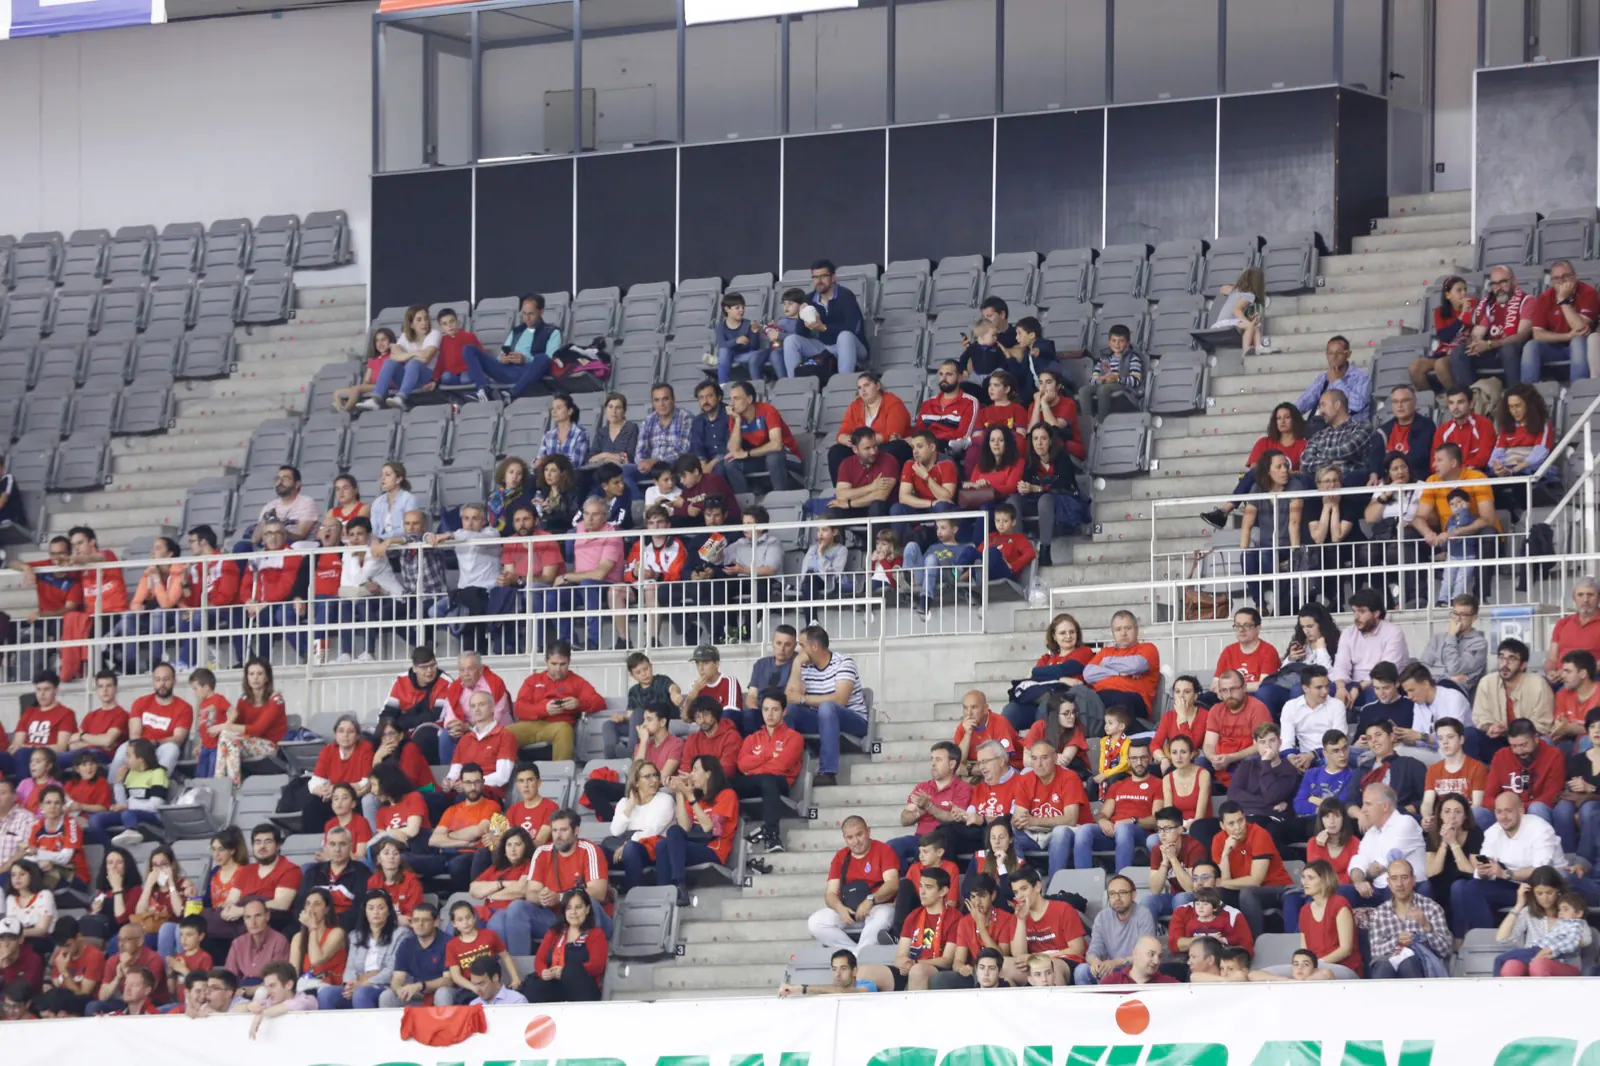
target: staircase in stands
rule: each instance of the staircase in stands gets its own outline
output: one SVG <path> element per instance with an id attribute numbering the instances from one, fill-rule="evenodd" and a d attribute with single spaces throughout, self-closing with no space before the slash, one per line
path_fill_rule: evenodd
<path id="1" fill-rule="evenodd" d="M 1057 543 L 1056 564 L 1042 574 L 1047 587 L 1149 580 L 1151 500 L 1229 493 L 1276 403 L 1295 399 L 1324 364 L 1326 338 L 1339 333 L 1350 339 L 1356 363 L 1368 368 L 1381 339 L 1421 325 L 1419 300 L 1438 275 L 1473 267 L 1468 192 L 1392 197 L 1389 217 L 1379 220 L 1371 235 L 1356 238 L 1352 255 L 1324 257 L 1320 269 L 1324 284 L 1305 296 L 1273 296 L 1267 314 L 1272 351 L 1243 360 L 1226 354 L 1211 382 L 1212 406 L 1202 415 L 1164 418 L 1156 431 L 1157 468 L 1145 477 L 1107 483 L 1095 492 L 1094 512 L 1101 531 L 1091 539 Z M 1040 653 L 1049 610 L 1023 607 L 1007 619 L 996 611 L 987 637 L 929 639 L 949 654 L 919 656 L 916 675 L 916 694 L 876 692 L 882 750 L 876 757 L 845 756 L 838 785 L 816 790 L 817 821 L 787 823 L 784 853 L 771 856 L 772 874 L 756 876 L 752 888 L 701 888 L 682 925 L 685 956 L 655 968 L 653 992 L 620 994 L 619 998 L 700 998 L 751 994 L 776 987 L 793 952 L 813 946 L 805 918 L 819 907 L 829 861 L 841 844 L 840 822 L 854 813 L 866 818 L 880 840 L 902 834 L 898 814 L 912 785 L 927 778 L 927 745 L 951 735 L 964 692 L 979 688 L 996 709 L 1004 703 L 1011 680 L 1025 676 Z M 1162 512 L 1154 550 L 1165 554 L 1204 547 L 1213 531 L 1195 513 Z M 1073 612 L 1090 635 L 1104 635 L 1114 609 L 1143 605 L 1121 602 Z M 1184 663 L 1203 672 L 1208 664 Z"/>
<path id="2" fill-rule="evenodd" d="M 175 530 L 181 525 L 186 490 L 198 480 L 242 468 L 251 434 L 260 422 L 303 409 L 307 387 L 317 369 L 330 362 L 358 358 L 365 352 L 366 286 L 297 287 L 294 319 L 282 325 L 236 328 L 236 366 L 228 378 L 177 382 L 176 419 L 166 434 L 113 438 L 112 484 L 97 492 L 49 495 L 46 535 L 63 534 L 74 525 L 85 524 L 95 529 L 101 546 L 124 554 L 127 545 L 164 527 Z M 35 607 L 32 595 L 14 576 L 0 584 L 0 609 L 22 618 Z M 44 554 L 35 547 L 13 555 L 26 561 Z"/>

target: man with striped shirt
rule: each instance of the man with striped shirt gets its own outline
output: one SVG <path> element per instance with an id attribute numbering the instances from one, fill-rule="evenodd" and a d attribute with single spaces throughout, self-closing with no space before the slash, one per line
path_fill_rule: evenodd
<path id="1" fill-rule="evenodd" d="M 839 741 L 841 729 L 857 737 L 865 736 L 868 728 L 867 707 L 856 664 L 852 658 L 831 652 L 828 633 L 820 625 L 810 625 L 800 635 L 797 663 L 800 669 L 791 671 L 785 695 L 788 702 L 786 723 L 801 734 L 818 734 L 820 738 L 820 767 L 813 783 L 818 786 L 836 784 L 840 753 Z"/>

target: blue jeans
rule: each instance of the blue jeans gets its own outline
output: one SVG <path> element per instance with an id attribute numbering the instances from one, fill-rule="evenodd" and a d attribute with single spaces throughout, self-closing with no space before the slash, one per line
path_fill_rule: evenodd
<path id="1" fill-rule="evenodd" d="M 1158 893 L 1149 895 L 1143 900 L 1143 904 L 1155 918 L 1160 919 L 1170 917 L 1177 908 L 1193 901 L 1193 893 L 1181 892 L 1176 894 Z"/>
<path id="2" fill-rule="evenodd" d="M 1520 370 L 1520 380 L 1524 383 L 1536 383 L 1542 378 L 1544 363 L 1564 359 L 1569 359 L 1569 380 L 1574 382 L 1588 378 L 1590 374 L 1588 351 L 1591 346 L 1592 337 L 1566 342 L 1557 342 L 1530 340 L 1523 347 Z"/>
<path id="3" fill-rule="evenodd" d="M 535 353 L 523 363 L 502 363 L 497 355 L 492 355 L 475 346 L 467 345 L 461 351 L 467 370 L 467 375 L 476 387 L 487 392 L 494 391 L 494 383 L 509 385 L 512 399 L 523 396 L 550 371 L 551 361 L 547 354 Z"/>
<path id="4" fill-rule="evenodd" d="M 758 457 L 725 461 L 721 466 L 730 486 L 737 495 L 751 492 L 749 481 L 752 476 L 757 477 L 764 471 L 769 479 L 771 491 L 786 491 L 791 487 L 790 466 L 790 456 L 786 449 L 781 448 Z"/>
<path id="5" fill-rule="evenodd" d="M 718 384 L 726 384 L 733 379 L 733 366 L 740 365 L 748 367 L 750 380 L 760 380 L 763 371 L 767 364 L 771 349 L 762 343 L 751 346 L 739 347 L 722 347 L 717 349 L 718 372 Z"/>
<path id="6" fill-rule="evenodd" d="M 1560 801 L 1552 811 L 1555 827 L 1565 851 L 1576 852 L 1593 864 L 1600 863 L 1600 801 L 1593 801 L 1578 805 L 1568 801 Z"/>
<path id="7" fill-rule="evenodd" d="M 432 378 L 433 367 L 420 359 L 411 359 L 404 362 L 398 362 L 391 358 L 385 360 L 375 381 L 373 394 L 379 401 L 383 400 L 398 381 L 397 396 L 404 401 L 414 391 Z"/>
<path id="8" fill-rule="evenodd" d="M 1048 872 L 1045 883 L 1060 870 L 1072 868 L 1074 861 L 1074 854 L 1077 827 L 1067 826 L 1051 827 L 1046 844 L 1046 850 L 1048 858 Z"/>
<path id="9" fill-rule="evenodd" d="M 123 830 L 134 828 L 141 824 L 160 826 L 160 816 L 153 811 L 137 810 L 126 810 L 121 812 L 101 812 L 90 815 L 85 835 L 86 842 L 104 847 L 108 845 L 110 836 Z"/>
<path id="10" fill-rule="evenodd" d="M 1078 869 L 1090 869 L 1093 865 L 1093 853 L 1095 848 L 1110 843 L 1114 848 L 1114 869 L 1120 870 L 1133 864 L 1136 847 L 1145 835 L 1134 821 L 1117 822 L 1114 827 L 1114 836 L 1107 835 L 1094 821 L 1074 828 L 1074 866 Z"/>
<path id="11" fill-rule="evenodd" d="M 826 344 L 814 338 L 793 334 L 786 336 L 783 343 L 783 358 L 781 362 L 774 360 L 775 369 L 780 377 L 792 377 L 804 361 L 815 358 L 825 351 L 833 352 L 837 358 L 839 374 L 853 374 L 864 351 L 859 339 L 849 332 L 841 332 L 834 344 Z"/>
<path id="12" fill-rule="evenodd" d="M 527 592 L 530 597 L 536 595 L 540 598 L 532 603 L 535 613 L 555 611 L 587 611 L 591 613 L 587 621 L 587 633 L 590 646 L 595 648 L 599 642 L 601 601 L 604 583 L 586 580 L 576 584 L 557 587 L 530 586 Z M 558 639 L 571 640 L 574 619 L 568 617 L 556 620 Z"/>
<path id="13" fill-rule="evenodd" d="M 558 923 L 558 915 L 549 908 L 518 899 L 505 908 L 494 912 L 488 922 L 489 928 L 501 937 L 512 955 L 531 955 L 546 932 Z"/>
<path id="14" fill-rule="evenodd" d="M 688 866 L 706 863 L 721 863 L 722 859 L 705 843 L 689 840 L 686 831 L 676 824 L 668 827 L 657 841 L 656 869 L 658 885 L 671 884 L 681 888 L 686 885 Z"/>
<path id="15" fill-rule="evenodd" d="M 864 737 L 868 730 L 868 723 L 864 715 L 829 700 L 815 707 L 800 703 L 790 704 L 786 713 L 786 724 L 802 734 L 814 733 L 820 736 L 819 773 L 836 774 L 839 767 L 841 730 L 857 737 Z"/>

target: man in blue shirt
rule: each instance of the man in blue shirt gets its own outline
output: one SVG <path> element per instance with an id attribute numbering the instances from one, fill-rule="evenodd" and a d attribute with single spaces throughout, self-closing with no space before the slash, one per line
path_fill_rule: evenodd
<path id="1" fill-rule="evenodd" d="M 850 375 L 867 355 L 865 320 L 856 296 L 848 289 L 836 284 L 834 263 L 824 259 L 813 263 L 811 267 L 813 290 L 807 306 L 810 310 L 803 309 L 797 332 L 784 338 L 783 346 L 784 364 L 779 373 L 792 378 L 801 364 L 815 359 L 825 351 L 835 354 L 838 362 L 837 373 Z"/>
<path id="2" fill-rule="evenodd" d="M 722 393 L 718 385 L 708 379 L 698 384 L 694 394 L 701 413 L 692 419 L 690 436 L 692 453 L 700 459 L 704 470 L 710 472 L 718 467 L 728 450 L 730 423 L 728 413 L 723 403 Z"/>
<path id="3" fill-rule="evenodd" d="M 397 947 L 394 971 L 390 986 L 380 994 L 379 1007 L 390 1008 L 431 1003 L 437 1006 L 453 1006 L 454 985 L 446 970 L 446 937 L 437 934 L 437 907 L 426 901 L 417 903 L 412 915 L 411 936 L 403 937 Z"/>
<path id="4" fill-rule="evenodd" d="M 1327 730 L 1322 737 L 1322 763 L 1311 767 L 1302 777 L 1292 804 L 1295 814 L 1305 820 L 1303 831 L 1309 839 L 1322 830 L 1318 817 L 1318 807 L 1323 800 L 1332 797 L 1342 801 L 1347 810 L 1353 805 L 1360 805 L 1359 788 L 1360 776 L 1349 764 L 1350 749 L 1348 737 L 1341 730 Z"/>
<path id="5" fill-rule="evenodd" d="M 522 1005 L 528 1002 L 522 993 L 503 987 L 501 965 L 498 956 L 490 955 L 475 959 L 470 966 L 470 981 L 478 995 L 468 1005 Z"/>
<path id="6" fill-rule="evenodd" d="M 496 390 L 496 383 L 511 386 L 510 400 L 527 394 L 550 370 L 553 356 L 562 346 L 561 330 L 542 320 L 546 300 L 539 294 L 530 294 L 522 298 L 519 322 L 507 336 L 499 354 L 492 356 L 472 344 L 461 349 L 468 375 L 477 389 L 477 400 L 487 403 Z"/>
<path id="7" fill-rule="evenodd" d="M 1331 389 L 1342 391 L 1348 399 L 1348 409 L 1352 418 L 1361 421 L 1370 421 L 1372 397 L 1371 379 L 1367 371 L 1351 364 L 1351 350 L 1348 340 L 1340 334 L 1329 339 L 1325 348 L 1325 357 L 1328 369 L 1320 373 L 1294 404 L 1310 422 L 1317 422 L 1320 429 L 1320 418 L 1314 416 L 1323 393 Z M 1308 424 L 1306 435 L 1308 439 L 1315 430 Z"/>
<path id="8" fill-rule="evenodd" d="M 796 628 L 788 624 L 781 624 L 773 630 L 771 644 L 773 654 L 758 659 L 752 668 L 751 679 L 745 691 L 744 708 L 741 725 L 743 735 L 748 736 L 762 727 L 759 708 L 762 694 L 768 691 L 786 689 L 796 656 L 797 636 Z"/>

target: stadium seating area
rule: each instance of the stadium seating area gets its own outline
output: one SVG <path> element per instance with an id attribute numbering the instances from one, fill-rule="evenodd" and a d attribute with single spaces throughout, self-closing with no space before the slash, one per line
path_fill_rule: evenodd
<path id="1" fill-rule="evenodd" d="M 345 261 L 343 217 L 337 214 L 165 229 L 0 244 L 7 283 L 0 379 L 15 384 L 8 463 L 28 510 L 9 541 L 22 562 L 40 557 L 22 545 L 87 524 L 125 560 L 147 557 L 149 539 L 208 524 L 231 545 L 274 497 L 278 468 L 293 464 L 320 510 L 332 504 L 333 477 L 350 474 L 371 497 L 384 464 L 399 459 L 435 526 L 454 527 L 463 505 L 484 500 L 498 458 L 537 459 L 549 401 L 530 396 L 502 406 L 472 402 L 470 390 L 438 389 L 439 402 L 347 415 L 330 409 L 332 392 L 361 380 L 366 336 L 379 326 L 398 331 L 404 308 L 382 309 L 366 323 L 356 291 L 318 289 L 288 272 Z M 1155 511 L 1156 502 L 1228 494 L 1275 405 L 1297 397 L 1323 368 L 1327 337 L 1342 333 L 1372 380 L 1375 417 L 1411 362 L 1426 353 L 1439 281 L 1454 273 L 1476 288 L 1490 265 L 1526 266 L 1525 292 L 1539 292 L 1552 259 L 1572 258 L 1583 281 L 1600 275 L 1600 234 L 1593 210 L 1488 219 L 1473 243 L 1464 194 L 1396 198 L 1391 214 L 1347 256 L 1327 256 L 1315 233 L 1142 245 L 838 267 L 838 282 L 857 294 L 870 319 L 871 365 L 914 412 L 943 360 L 962 358 L 962 340 L 986 297 L 1005 299 L 1012 322 L 1035 315 L 1060 354 L 1101 353 L 1112 326 L 1125 326 L 1151 363 L 1143 410 L 1115 414 L 1093 428 L 1083 484 L 1093 499 L 1093 526 L 1055 546 L 1054 565 L 1037 571 L 1044 588 L 1150 580 L 1152 560 L 1237 544 L 1237 530 L 1209 531 L 1196 512 Z M 604 994 L 625 999 L 742 994 L 779 982 L 826 984 L 827 961 L 807 932 L 844 819 L 860 814 L 879 839 L 897 835 L 907 791 L 925 778 L 928 743 L 949 738 L 963 693 L 978 690 L 998 712 L 1014 679 L 1029 675 L 1050 610 L 1038 606 L 1000 609 L 986 597 L 983 628 L 902 628 L 922 672 L 894 669 L 895 688 L 876 687 L 868 732 L 836 776 L 813 787 L 810 761 L 788 797 L 795 812 L 815 818 L 785 823 L 782 851 L 758 857 L 740 827 L 730 859 L 696 875 L 696 906 L 680 908 L 670 892 L 636 887 L 618 906 Z M 605 338 L 613 357 L 604 390 L 622 393 L 634 418 L 648 411 L 652 384 L 671 382 L 681 405 L 714 368 L 706 362 L 723 293 L 741 293 L 753 321 L 770 321 L 784 289 L 810 286 L 808 272 L 545 294 L 545 315 L 571 344 Z M 322 837 L 279 806 L 294 776 L 310 771 L 321 741 L 287 742 L 235 790 L 222 778 L 191 778 L 196 803 L 161 814 L 185 871 L 203 870 L 212 834 L 275 819 L 290 831 L 283 854 L 296 864 L 311 862 Z M 795 433 L 806 462 L 802 491 L 754 495 L 778 522 L 799 518 L 804 500 L 831 491 L 826 451 L 854 394 L 853 375 L 756 383 Z M 1263 270 L 1269 351 L 1242 356 L 1236 330 L 1211 331 L 1217 290 L 1253 266 Z M 600 766 L 625 775 L 592 729 L 580 729 L 574 761 L 540 762 L 543 797 L 570 807 Z M 515 325 L 519 300 L 513 296 L 431 302 L 431 318 L 448 306 L 492 353 Z M 1540 381 L 1559 435 L 1596 395 L 1594 381 L 1563 384 Z M 1212 676 L 1212 660 L 1188 661 L 1163 637 L 1164 673 L 1151 714 L 1164 710 L 1177 672 Z M 1121 602 L 1074 610 L 1090 642 L 1106 641 L 1114 607 L 1151 615 L 1154 603 Z M 1086 898 L 1085 925 L 1102 909 L 1105 871 L 1063 870 L 1061 886 Z M 576 662 L 578 673 L 603 675 L 607 709 L 621 709 L 626 685 L 614 660 L 594 654 Z M 1298 937 L 1270 932 L 1257 938 L 1256 967 L 1285 963 Z M 290 706 L 294 724 L 329 738 L 336 715 Z M 1493 957 L 1475 929 L 1460 956 L 1469 975 Z M 0 606 L 19 619 L 34 607 L 32 593 L 5 586 Z M 367 729 L 377 724 L 378 699 L 358 685 L 366 702 L 352 705 Z M 433 641 L 447 670 L 458 644 L 441 625 Z M 748 680 L 752 664 L 724 646 L 728 674 Z M 862 964 L 892 962 L 894 947 L 862 945 Z M 1092 359 L 1067 357 L 1063 372 L 1081 386 Z M 491 657 L 514 694 L 526 669 Z M 786 536 L 792 574 L 812 535 Z M 579 837 L 599 841 L 609 827 L 586 814 Z M 396 638 L 379 657 L 401 660 L 410 644 Z M 587 424 L 601 395 L 577 393 Z M 243 665 L 218 646 L 219 669 Z M 872 564 L 858 554 L 848 568 L 866 574 Z M 1269 623 L 1282 639 L 1293 615 Z M 134 848 L 141 869 L 154 844 Z"/>

